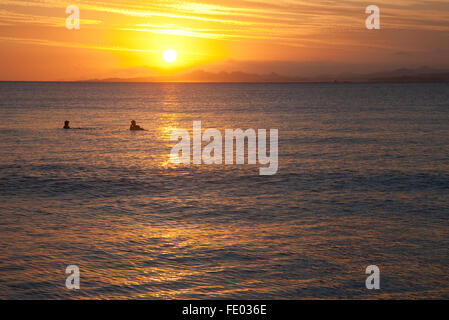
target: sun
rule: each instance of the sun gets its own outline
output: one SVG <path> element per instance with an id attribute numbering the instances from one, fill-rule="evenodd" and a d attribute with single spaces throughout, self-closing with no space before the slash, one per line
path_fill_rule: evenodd
<path id="1" fill-rule="evenodd" d="M 163 59 L 168 63 L 173 63 L 177 58 L 177 53 L 176 51 L 172 49 L 168 49 L 163 52 Z"/>

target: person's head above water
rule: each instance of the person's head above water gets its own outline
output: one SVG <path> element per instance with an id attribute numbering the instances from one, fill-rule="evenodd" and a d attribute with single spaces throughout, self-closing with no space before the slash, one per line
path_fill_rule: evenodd
<path id="1" fill-rule="evenodd" d="M 137 125 L 135 120 L 131 120 L 131 123 L 130 130 L 144 130 L 143 128 L 138 125 Z"/>
<path id="2" fill-rule="evenodd" d="M 69 129 L 70 128 L 69 125 L 70 122 L 66 120 L 64 123 L 64 129 Z"/>

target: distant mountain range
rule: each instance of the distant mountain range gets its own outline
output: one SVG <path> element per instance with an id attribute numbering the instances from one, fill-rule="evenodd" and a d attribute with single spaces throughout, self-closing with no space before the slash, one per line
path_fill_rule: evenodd
<path id="1" fill-rule="evenodd" d="M 365 74 L 349 73 L 344 73 L 336 75 L 323 75 L 312 77 L 298 77 L 284 76 L 276 73 L 264 74 L 256 74 L 241 72 L 225 72 L 213 73 L 200 70 L 170 76 L 127 78 L 118 78 L 96 79 L 87 80 L 86 82 L 231 82 L 259 82 L 263 83 L 302 82 L 449 82 L 449 70 L 442 70 L 424 67 L 413 69 L 404 68 L 391 71 Z"/>

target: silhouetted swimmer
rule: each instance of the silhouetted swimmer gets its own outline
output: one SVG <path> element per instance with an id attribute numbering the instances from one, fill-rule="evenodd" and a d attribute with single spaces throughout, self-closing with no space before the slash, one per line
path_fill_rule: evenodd
<path id="1" fill-rule="evenodd" d="M 136 124 L 136 122 L 137 121 L 133 120 L 131 122 L 130 130 L 133 131 L 144 131 L 145 129 Z"/>
<path id="2" fill-rule="evenodd" d="M 79 130 L 94 130 L 90 128 L 74 128 L 70 127 L 70 121 L 65 120 L 67 121 L 64 122 L 64 126 L 63 129 Z"/>

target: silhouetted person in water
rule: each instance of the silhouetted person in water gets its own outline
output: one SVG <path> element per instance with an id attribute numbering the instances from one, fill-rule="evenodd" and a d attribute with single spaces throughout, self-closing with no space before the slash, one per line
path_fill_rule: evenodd
<path id="1" fill-rule="evenodd" d="M 81 130 L 90 130 L 86 128 L 78 128 L 80 127 L 74 128 L 70 127 L 70 121 L 65 120 L 67 121 L 64 122 L 64 126 L 63 129 Z"/>
<path id="2" fill-rule="evenodd" d="M 133 131 L 141 131 L 146 130 L 135 123 L 137 122 L 134 120 L 133 120 L 131 122 L 130 130 Z"/>

